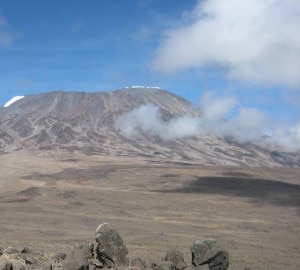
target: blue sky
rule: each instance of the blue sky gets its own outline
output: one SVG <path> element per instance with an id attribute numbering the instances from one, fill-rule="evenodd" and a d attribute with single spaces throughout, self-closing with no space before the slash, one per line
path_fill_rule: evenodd
<path id="1" fill-rule="evenodd" d="M 254 108 L 261 111 L 274 121 L 295 123 L 300 121 L 300 80 L 299 76 L 300 46 L 296 31 L 299 27 L 300 7 L 296 0 L 283 1 L 279 0 L 264 1 L 252 0 L 239 1 L 235 0 L 225 0 L 221 2 L 216 0 L 199 1 L 193 0 L 88 0 L 48 0 L 0 0 L 0 105 L 4 103 L 14 96 L 31 94 L 54 90 L 96 91 L 109 90 L 134 85 L 158 86 L 188 99 L 196 104 L 200 104 L 201 96 L 208 91 L 219 97 L 234 97 L 236 101 L 236 111 L 241 107 Z M 260 22 L 257 26 L 251 20 Z"/>

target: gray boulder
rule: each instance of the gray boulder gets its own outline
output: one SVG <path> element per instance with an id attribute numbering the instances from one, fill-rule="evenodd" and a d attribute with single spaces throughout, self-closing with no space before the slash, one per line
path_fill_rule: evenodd
<path id="1" fill-rule="evenodd" d="M 170 249 L 166 254 L 164 260 L 170 262 L 172 262 L 175 267 L 177 270 L 181 270 L 185 268 L 186 268 L 186 263 L 184 261 L 184 257 L 182 253 L 182 252 L 179 251 L 174 249 Z"/>
<path id="2" fill-rule="evenodd" d="M 228 257 L 228 253 L 220 248 L 220 247 L 215 239 L 206 239 L 204 240 L 197 241 L 191 246 L 192 256 L 192 263 L 196 268 L 204 267 L 204 269 L 217 270 L 225 270 L 228 268 L 229 262 Z"/>
<path id="3" fill-rule="evenodd" d="M 78 270 L 87 270 L 88 268 L 88 260 L 87 258 L 88 244 L 81 244 L 81 245 L 73 247 L 72 251 L 68 254 L 66 255 L 64 259 L 61 258 L 57 261 L 62 264 L 63 269 L 69 270 L 67 269 Z"/>
<path id="4" fill-rule="evenodd" d="M 94 256 L 94 244 L 93 243 L 89 243 L 88 246 L 86 257 L 89 259 L 92 259 Z"/>
<path id="5" fill-rule="evenodd" d="M 130 263 L 130 267 L 134 269 L 142 270 L 146 270 L 147 266 L 146 263 L 143 259 L 139 258 L 134 258 Z"/>
<path id="6" fill-rule="evenodd" d="M 129 252 L 123 242 L 123 240 L 116 230 L 110 227 L 109 223 L 102 223 L 97 227 L 95 235 L 95 239 L 97 243 L 95 246 L 95 251 L 97 259 L 105 266 L 110 268 L 112 267 L 116 268 L 119 266 L 128 266 L 129 262 L 126 256 Z"/>
<path id="7" fill-rule="evenodd" d="M 223 270 L 227 269 L 229 265 L 228 252 L 223 250 L 219 252 L 218 253 L 218 254 L 210 260 L 209 261 L 209 269 L 214 270 Z"/>

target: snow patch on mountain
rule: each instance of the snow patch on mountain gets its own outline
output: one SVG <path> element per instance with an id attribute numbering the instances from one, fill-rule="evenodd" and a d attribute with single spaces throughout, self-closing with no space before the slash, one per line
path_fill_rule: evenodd
<path id="1" fill-rule="evenodd" d="M 14 97 L 7 102 L 5 103 L 3 107 L 8 107 L 17 101 L 25 97 L 26 96 L 16 96 Z"/>

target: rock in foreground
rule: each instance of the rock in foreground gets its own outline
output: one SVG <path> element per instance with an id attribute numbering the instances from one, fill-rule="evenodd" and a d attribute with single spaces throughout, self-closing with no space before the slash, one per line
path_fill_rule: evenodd
<path id="1" fill-rule="evenodd" d="M 227 251 L 221 249 L 215 239 L 209 239 L 197 241 L 191 246 L 192 256 L 192 261 L 187 264 L 182 253 L 178 250 L 172 249 L 168 251 L 162 260 L 154 263 L 138 258 L 133 259 L 130 263 L 127 257 L 128 251 L 119 233 L 107 223 L 102 223 L 97 228 L 95 234 L 95 242 L 74 247 L 68 254 L 60 252 L 55 254 L 45 254 L 26 247 L 20 250 L 10 247 L 5 249 L 0 247 L 0 270 L 28 270 L 32 269 L 49 270 L 95 270 L 100 269 L 141 270 L 226 270 L 229 264 Z"/>
<path id="2" fill-rule="evenodd" d="M 100 224 L 96 230 L 96 234 L 95 238 L 96 242 L 94 250 L 96 254 L 96 258 L 102 263 L 104 267 L 108 267 L 127 266 L 129 262 L 126 256 L 129 252 L 123 242 L 123 240 L 115 229 L 111 228 L 108 223 Z"/>
<path id="3" fill-rule="evenodd" d="M 227 269 L 229 264 L 228 255 L 227 251 L 221 249 L 215 239 L 208 239 L 204 240 L 197 241 L 191 246 L 192 258 L 192 265 L 198 268 L 201 267 L 204 269 L 215 270 L 225 270 Z"/>

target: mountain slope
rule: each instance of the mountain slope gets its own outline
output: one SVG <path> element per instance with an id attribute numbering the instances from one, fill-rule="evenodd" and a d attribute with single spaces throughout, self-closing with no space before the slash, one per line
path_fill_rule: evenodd
<path id="1" fill-rule="evenodd" d="M 262 166 L 278 166 L 283 165 L 300 166 L 299 155 L 271 151 L 265 144 L 240 144 L 209 135 L 173 140 L 164 140 L 159 137 L 148 134 L 142 134 L 133 138 L 123 136 L 114 126 L 116 120 L 122 115 L 143 105 L 152 104 L 160 108 L 162 119 L 165 121 L 185 115 L 195 117 L 201 116 L 201 112 L 187 101 L 167 91 L 155 88 L 129 88 L 106 92 L 96 92 L 92 93 L 80 92 L 65 92 L 59 91 L 27 96 L 15 102 L 6 108 L 0 108 L 0 149 L 1 153 L 23 149 L 27 151 L 66 153 L 81 153 L 89 155 L 102 155 L 136 157 L 153 161 L 196 163 L 206 165 L 239 165 Z"/>

